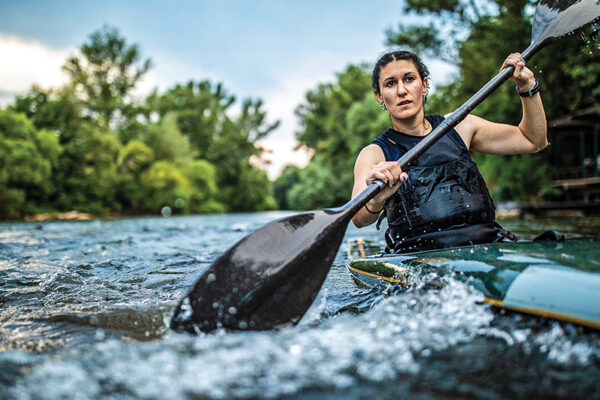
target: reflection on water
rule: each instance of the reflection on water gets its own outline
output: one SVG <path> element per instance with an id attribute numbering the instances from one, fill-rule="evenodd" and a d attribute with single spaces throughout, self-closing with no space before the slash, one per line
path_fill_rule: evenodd
<path id="1" fill-rule="evenodd" d="M 109 221 L 0 224 L 0 399 L 59 398 L 303 398 L 397 398 L 401 395 L 414 398 L 471 398 L 542 397 L 581 397 L 600 392 L 600 348 L 599 333 L 568 324 L 513 313 L 499 312 L 478 304 L 482 294 L 449 275 L 439 276 L 430 271 L 422 273 L 419 284 L 409 290 L 390 289 L 386 294 L 356 286 L 344 266 L 346 248 L 342 246 L 321 293 L 299 325 L 272 332 L 220 332 L 196 337 L 168 331 L 167 324 L 176 302 L 215 258 L 246 234 L 285 213 L 263 213 L 242 215 L 126 219 Z M 600 218 L 559 220 L 503 221 L 503 226 L 527 240 L 551 227 L 563 231 L 568 237 L 600 234 Z M 373 229 L 358 230 L 350 226 L 346 238 L 363 237 L 372 244 L 371 252 L 379 251 L 383 236 Z M 582 254 L 580 260 L 586 263 L 600 262 Z"/>

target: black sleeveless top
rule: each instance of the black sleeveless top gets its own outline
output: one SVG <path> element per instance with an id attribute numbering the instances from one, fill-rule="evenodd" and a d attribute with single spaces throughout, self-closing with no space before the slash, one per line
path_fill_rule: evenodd
<path id="1" fill-rule="evenodd" d="M 495 221 L 495 207 L 482 177 L 475 164 L 471 159 L 467 147 L 454 128 L 444 136 L 405 169 L 409 177 L 387 201 L 385 207 L 385 214 L 388 219 L 388 228 L 385 236 L 389 251 L 401 253 L 499 241 L 504 237 L 514 236 L 501 228 Z M 382 148 L 387 161 L 396 161 L 424 138 L 409 135 L 390 129 L 372 142 Z M 445 118 L 437 115 L 426 116 L 434 130 Z"/>

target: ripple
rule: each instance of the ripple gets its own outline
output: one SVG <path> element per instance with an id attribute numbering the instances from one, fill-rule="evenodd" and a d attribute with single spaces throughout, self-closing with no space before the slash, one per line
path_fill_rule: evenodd
<path id="1" fill-rule="evenodd" d="M 460 263 L 430 260 L 433 268 L 423 268 L 409 288 L 375 291 L 357 286 L 343 266 L 347 251 L 344 244 L 317 299 L 299 325 L 270 332 L 217 332 L 211 335 L 191 336 L 173 333 L 167 330 L 171 309 L 212 261 L 248 232 L 285 213 L 237 214 L 233 215 L 127 219 L 75 223 L 3 224 L 0 242 L 0 398 L 14 399 L 111 398 L 211 399 L 238 398 L 396 398 L 399 393 L 410 398 L 522 398 L 534 393 L 536 397 L 585 397 L 600 391 L 600 333 L 541 318 L 492 309 L 481 304 L 482 294 L 444 269 L 485 270 L 496 261 L 493 254 L 482 253 L 482 262 Z M 600 253 L 583 244 L 576 258 L 568 258 L 558 245 L 554 253 L 530 251 L 522 263 L 538 263 L 543 257 L 557 264 L 598 271 Z M 382 247 L 381 234 L 372 229 L 359 231 L 350 226 L 346 238 L 364 235 L 368 248 L 377 253 Z M 514 253 L 505 253 L 508 262 Z"/>

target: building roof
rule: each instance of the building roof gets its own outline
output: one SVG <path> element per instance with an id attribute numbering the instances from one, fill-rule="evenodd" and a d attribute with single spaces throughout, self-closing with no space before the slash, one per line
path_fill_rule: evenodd
<path id="1" fill-rule="evenodd" d="M 548 126 L 550 129 L 557 128 L 583 127 L 600 125 L 600 105 L 596 105 L 591 107 L 574 112 L 570 115 L 549 121 Z"/>

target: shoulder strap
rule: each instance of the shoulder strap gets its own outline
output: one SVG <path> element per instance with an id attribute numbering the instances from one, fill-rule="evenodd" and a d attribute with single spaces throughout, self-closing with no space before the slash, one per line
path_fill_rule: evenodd
<path id="1" fill-rule="evenodd" d="M 453 128 L 447 135 L 450 139 L 457 147 L 460 152 L 466 160 L 471 160 L 470 153 L 469 155 L 469 150 L 460 136 L 457 131 Z M 430 121 L 434 129 L 446 118 L 439 115 L 431 115 Z"/>
<path id="2" fill-rule="evenodd" d="M 403 144 L 403 139 L 401 135 L 397 132 L 393 130 L 389 129 L 385 131 L 383 135 L 385 138 L 393 140 L 398 147 L 402 150 L 402 155 L 406 153 L 409 149 L 404 145 Z"/>

